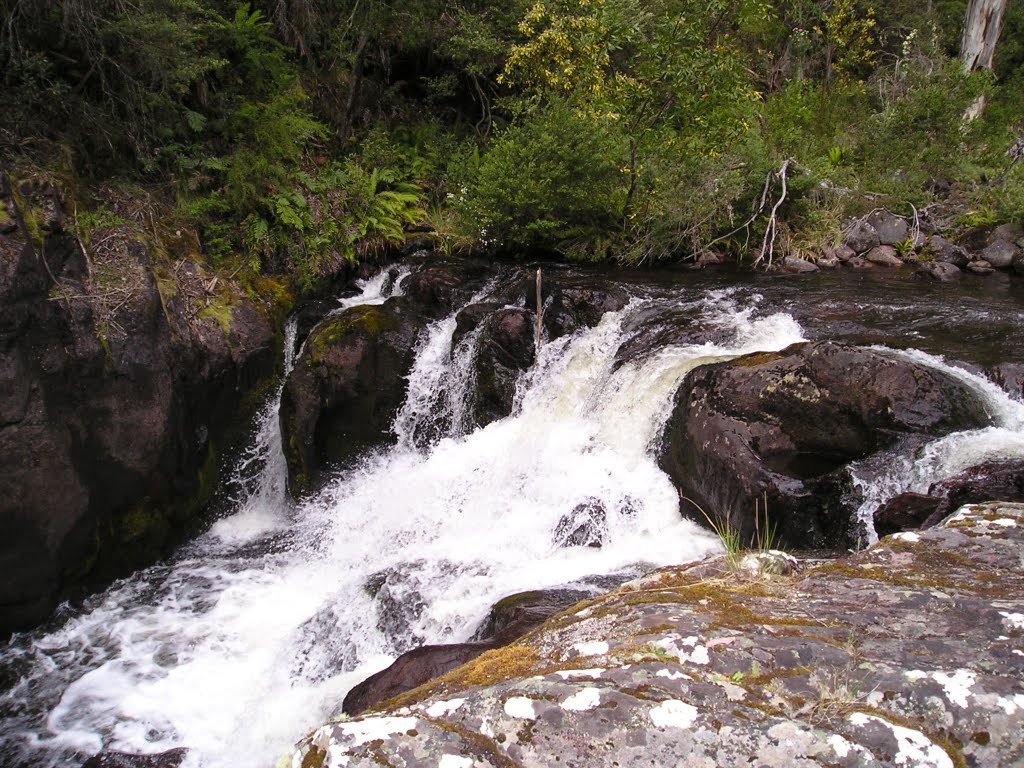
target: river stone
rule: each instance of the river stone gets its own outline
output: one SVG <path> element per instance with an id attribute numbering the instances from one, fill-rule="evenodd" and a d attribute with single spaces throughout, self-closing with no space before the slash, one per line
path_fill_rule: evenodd
<path id="1" fill-rule="evenodd" d="M 999 269 L 1005 269 L 1009 268 L 1020 254 L 1018 247 L 1012 242 L 1004 240 L 996 240 L 984 248 L 981 252 L 980 256 L 994 268 Z"/>
<path id="2" fill-rule="evenodd" d="M 895 249 L 891 246 L 883 245 L 871 249 L 864 256 L 868 261 L 874 264 L 887 267 L 901 267 L 903 263 L 896 254 Z"/>
<path id="3" fill-rule="evenodd" d="M 880 210 L 872 213 L 866 217 L 866 222 L 872 226 L 879 238 L 879 243 L 884 246 L 893 246 L 908 241 L 909 229 L 906 219 L 895 215 L 885 210 Z"/>
<path id="4" fill-rule="evenodd" d="M 82 768 L 179 768 L 185 760 L 189 750 L 185 748 L 177 748 L 162 753 L 145 755 L 127 753 L 116 751 L 104 751 L 90 758 L 83 764 Z"/>
<path id="5" fill-rule="evenodd" d="M 811 567 L 795 577 L 743 576 L 720 557 L 717 572 L 707 581 L 708 567 L 673 566 L 655 571 L 554 620 L 513 644 L 487 653 L 406 695 L 376 714 L 324 724 L 299 742 L 287 764 L 333 768 L 374 768 L 382 763 L 417 768 L 444 766 L 701 766 L 787 768 L 794 766 L 873 767 L 969 765 L 984 768 L 1018 765 L 1024 761 L 1024 654 L 1019 644 L 1024 630 L 1024 506 L 999 503 L 963 508 L 942 527 L 889 537 L 865 552 Z"/>
<path id="6" fill-rule="evenodd" d="M 856 220 L 848 226 L 844 233 L 844 244 L 858 254 L 862 254 L 879 245 L 880 241 L 878 233 L 871 224 L 863 220 Z"/>
<path id="7" fill-rule="evenodd" d="M 1024 459 L 1000 459 L 981 463 L 965 470 L 952 478 L 934 483 L 929 488 L 928 495 L 943 498 L 947 501 L 942 509 L 933 514 L 923 525 L 938 523 L 944 515 L 964 505 L 992 500 L 1015 502 L 1024 502 Z"/>
<path id="8" fill-rule="evenodd" d="M 988 243 L 991 244 L 1000 241 L 1015 242 L 1024 237 L 1024 226 L 1018 223 L 1011 222 L 1005 223 L 995 228 L 989 235 L 987 239 Z"/>
<path id="9" fill-rule="evenodd" d="M 535 314 L 528 310 L 515 307 L 503 307 L 489 314 L 480 324 L 473 356 L 474 386 L 469 396 L 469 409 L 475 426 L 481 427 L 511 414 L 518 377 L 533 364 L 535 353 Z"/>
<path id="10" fill-rule="evenodd" d="M 932 235 L 929 239 L 925 249 L 934 256 L 935 261 L 940 262 L 950 263 L 962 269 L 965 268 L 971 259 L 966 250 L 960 246 L 955 245 L 939 235 Z"/>
<path id="11" fill-rule="evenodd" d="M 944 500 L 940 497 L 908 492 L 896 496 L 880 506 L 873 514 L 874 529 L 879 537 L 920 528 L 937 510 Z"/>
<path id="12" fill-rule="evenodd" d="M 855 270 L 863 270 L 874 269 L 875 265 L 864 258 L 864 257 L 858 255 L 852 257 L 845 262 L 846 266 Z"/>
<path id="13" fill-rule="evenodd" d="M 296 497 L 314 489 L 325 466 L 351 462 L 368 449 L 392 441 L 391 424 L 404 398 L 407 376 L 413 361 L 413 352 L 420 322 L 409 302 L 398 296 L 379 306 L 356 306 L 328 316 L 313 329 L 285 383 L 280 412 L 282 435 L 289 472 L 289 490 Z"/>
<path id="14" fill-rule="evenodd" d="M 787 255 L 783 260 L 781 265 L 778 271 L 793 274 L 798 274 L 819 272 L 819 268 L 816 264 L 797 256 Z"/>
<path id="15" fill-rule="evenodd" d="M 990 263 L 983 259 L 976 259 L 967 264 L 966 270 L 975 274 L 984 275 L 990 274 L 994 272 L 994 269 Z"/>
<path id="16" fill-rule="evenodd" d="M 955 265 L 951 263 L 938 261 L 922 262 L 917 268 L 914 273 L 915 277 L 930 279 L 940 282 L 951 282 L 960 278 L 962 274 L 960 269 Z"/>
<path id="17" fill-rule="evenodd" d="M 1024 363 L 1001 363 L 986 372 L 989 377 L 1017 400 L 1024 400 Z"/>
<path id="18" fill-rule="evenodd" d="M 744 541 L 753 541 L 764 528 L 765 509 L 783 545 L 794 548 L 843 550 L 856 542 L 851 524 L 855 495 L 844 467 L 851 461 L 864 459 L 912 435 L 935 436 L 991 423 L 980 400 L 962 383 L 937 370 L 877 351 L 828 342 L 799 343 L 779 352 L 751 354 L 731 361 L 698 367 L 687 376 L 679 390 L 664 435 L 660 464 L 681 490 L 684 514 L 703 524 L 705 516 L 738 532 Z"/>
<path id="19" fill-rule="evenodd" d="M 466 301 L 478 290 L 482 287 L 491 271 L 488 265 L 482 262 L 466 260 L 440 259 L 432 254 L 428 263 L 408 277 L 403 285 L 404 293 L 419 310 L 428 317 L 437 318 L 444 317 Z"/>

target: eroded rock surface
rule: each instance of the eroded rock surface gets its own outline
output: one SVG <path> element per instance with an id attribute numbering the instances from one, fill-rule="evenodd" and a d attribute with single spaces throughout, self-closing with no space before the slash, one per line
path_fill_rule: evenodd
<path id="1" fill-rule="evenodd" d="M 424 767 L 655 765 L 760 766 L 912 766 L 997 768 L 1024 762 L 1024 567 L 1019 554 L 1024 543 L 1024 506 L 1001 503 L 964 508 L 939 528 L 889 537 L 866 552 L 810 568 L 796 576 L 745 576 L 719 561 L 717 578 L 705 565 L 663 568 L 548 621 L 540 630 L 514 644 L 488 653 L 395 701 L 377 714 L 326 724 L 301 741 L 289 760 L 292 768 L 327 768 L 389 765 Z"/>

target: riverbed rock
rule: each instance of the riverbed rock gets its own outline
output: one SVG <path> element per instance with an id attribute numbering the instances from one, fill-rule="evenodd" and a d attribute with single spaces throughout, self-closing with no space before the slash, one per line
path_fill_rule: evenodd
<path id="1" fill-rule="evenodd" d="M 135 754 L 116 751 L 104 751 L 92 757 L 83 764 L 82 768 L 179 768 L 184 762 L 190 750 L 183 748 L 178 748 L 155 754 Z"/>
<path id="2" fill-rule="evenodd" d="M 1007 269 L 1011 267 L 1015 258 L 1020 255 L 1020 250 L 1013 241 L 1001 240 L 996 240 L 984 248 L 979 255 L 995 269 Z"/>
<path id="3" fill-rule="evenodd" d="M 858 219 L 848 225 L 844 232 L 844 244 L 857 254 L 862 254 L 879 245 L 880 241 L 878 233 L 871 224 L 863 220 Z"/>
<path id="4" fill-rule="evenodd" d="M 942 497 L 906 492 L 894 497 L 879 507 L 873 514 L 873 521 L 876 533 L 880 537 L 896 533 L 918 529 L 936 513 L 943 501 Z"/>
<path id="5" fill-rule="evenodd" d="M 404 398 L 407 375 L 412 365 L 415 343 L 422 320 L 410 301 L 398 296 L 378 306 L 356 306 L 328 316 L 317 325 L 310 334 L 288 377 L 283 391 L 280 416 L 291 494 L 299 496 L 314 490 L 326 466 L 350 463 L 370 448 L 386 444 L 392 439 L 391 424 Z"/>
<path id="6" fill-rule="evenodd" d="M 788 255 L 784 258 L 780 266 L 779 271 L 791 274 L 797 274 L 814 273 L 820 271 L 819 265 L 800 257 Z"/>
<path id="7" fill-rule="evenodd" d="M 909 227 L 906 219 L 895 215 L 885 210 L 879 210 L 868 215 L 865 220 L 874 229 L 878 236 L 880 244 L 884 246 L 893 246 L 906 242 L 909 236 Z"/>
<path id="8" fill-rule="evenodd" d="M 798 576 L 745 576 L 720 559 L 718 574 L 708 578 L 707 566 L 662 568 L 552 620 L 524 639 L 490 652 L 403 696 L 375 714 L 325 724 L 300 741 L 292 755 L 290 765 L 367 768 L 386 763 L 415 768 L 442 766 L 658 765 L 886 767 L 950 768 L 960 765 L 995 768 L 1024 762 L 1024 564 L 1024 506 L 1000 503 L 963 508 L 941 528 L 889 537 L 865 552 L 807 568 Z"/>
<path id="9" fill-rule="evenodd" d="M 940 282 L 951 282 L 959 279 L 962 275 L 961 269 L 952 263 L 936 261 L 922 262 L 915 271 L 915 277 L 930 279 Z"/>
<path id="10" fill-rule="evenodd" d="M 430 261 L 407 278 L 403 285 L 405 293 L 410 299 L 427 317 L 438 318 L 447 315 L 469 300 L 474 293 L 481 288 L 491 273 L 489 266 L 485 263 L 471 260 L 453 259 L 439 259 L 431 254 Z"/>
<path id="11" fill-rule="evenodd" d="M 868 261 L 879 266 L 890 267 L 899 267 L 903 265 L 902 260 L 897 256 L 894 247 L 887 245 L 882 245 L 871 249 L 863 257 Z"/>
<path id="12" fill-rule="evenodd" d="M 535 314 L 528 310 L 515 307 L 503 307 L 489 314 L 480 324 L 473 355 L 473 372 L 475 384 L 470 395 L 469 411 L 475 425 L 481 427 L 507 416 L 512 412 L 516 383 L 520 375 L 532 365 L 535 354 Z"/>
<path id="13" fill-rule="evenodd" d="M 956 430 L 987 425 L 991 421 L 980 401 L 960 382 L 939 371 L 878 351 L 826 342 L 797 343 L 781 352 L 760 353 L 697 368 L 685 378 L 664 434 L 660 464 L 681 490 L 683 513 L 702 524 L 706 517 L 739 533 L 744 542 L 762 538 L 769 524 L 785 547 L 844 550 L 857 539 L 850 526 L 855 497 L 845 465 L 863 459 L 912 436 L 938 436 Z"/>
<path id="14" fill-rule="evenodd" d="M 993 367 L 986 372 L 989 377 L 1016 399 L 1024 401 L 1024 363 L 1005 362 Z"/>
<path id="15" fill-rule="evenodd" d="M 934 257 L 935 261 L 949 263 L 953 264 L 963 270 L 971 260 L 971 257 L 963 247 L 955 245 L 939 235 L 933 235 L 929 237 L 926 247 L 926 251 Z"/>
<path id="16" fill-rule="evenodd" d="M 229 281 L 207 274 L 170 235 L 164 244 L 168 254 L 183 250 L 181 259 L 155 253 L 130 222 L 94 231 L 90 269 L 78 238 L 66 229 L 56 188 L 22 183 L 16 202 L 6 176 L 0 172 L 0 198 L 19 226 L 0 237 L 0 500 L 0 565 L 5 575 L 0 588 L 0 633 L 31 626 L 45 617 L 60 598 L 94 589 L 164 556 L 199 524 L 202 510 L 212 497 L 226 448 L 242 435 L 262 389 L 270 382 L 279 353 L 273 325 L 279 307 L 271 300 L 255 302 Z"/>
<path id="17" fill-rule="evenodd" d="M 968 263 L 965 269 L 972 273 L 980 275 L 987 275 L 994 272 L 993 266 L 987 261 L 983 259 L 975 259 Z"/>

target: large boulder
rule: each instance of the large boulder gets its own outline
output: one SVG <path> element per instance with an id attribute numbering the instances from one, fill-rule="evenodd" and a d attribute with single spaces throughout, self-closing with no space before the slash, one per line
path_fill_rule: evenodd
<path id="1" fill-rule="evenodd" d="M 325 466 L 350 462 L 368 449 L 388 442 L 391 438 L 391 424 L 405 396 L 406 377 L 412 365 L 415 343 L 422 322 L 409 302 L 398 297 L 377 306 L 355 306 L 325 317 L 310 333 L 284 386 L 280 415 L 284 447 L 289 473 L 289 489 L 296 497 L 315 488 Z"/>
<path id="2" fill-rule="evenodd" d="M 878 236 L 880 244 L 884 246 L 893 246 L 906 242 L 909 238 L 909 228 L 907 220 L 902 217 L 897 216 L 883 209 L 873 212 L 866 217 L 866 221 L 874 229 Z"/>
<path id="3" fill-rule="evenodd" d="M 272 317 L 280 307 L 255 303 L 229 282 L 208 276 L 186 253 L 176 261 L 168 261 L 180 245 L 171 238 L 163 242 L 167 255 L 158 255 L 148 246 L 145 234 L 128 223 L 94 232 L 89 265 L 78 237 L 66 230 L 57 189 L 23 183 L 15 196 L 7 178 L 0 173 L 0 203 L 16 225 L 0 237 L 0 566 L 5 574 L 0 591 L 0 633 L 30 626 L 46 617 L 58 599 L 96 588 L 164 556 L 198 524 L 215 488 L 225 451 L 242 432 L 261 390 L 271 380 L 278 356 Z"/>
<path id="4" fill-rule="evenodd" d="M 766 528 L 771 528 L 787 547 L 845 549 L 857 539 L 851 525 L 854 495 L 845 465 L 891 446 L 909 436 L 934 436 L 990 423 L 984 407 L 963 384 L 941 372 L 876 351 L 828 342 L 799 343 L 781 352 L 761 353 L 694 369 L 683 382 L 665 433 L 660 463 L 681 490 L 684 513 L 703 523 L 705 515 L 717 525 L 737 531 L 745 542 L 764 537 Z"/>
<path id="5" fill-rule="evenodd" d="M 386 764 L 417 768 L 440 766 L 780 766 L 895 767 L 1010 766 L 1024 763 L 1024 657 L 1018 652 L 1024 625 L 1024 507 L 996 504 L 960 510 L 944 527 L 889 538 L 865 552 L 805 568 L 800 575 L 747 575 L 720 558 L 716 574 L 707 567 L 672 566 L 650 573 L 549 622 L 514 644 L 490 651 L 369 715 L 326 723 L 301 740 L 287 762 L 292 765 L 363 768 Z"/>

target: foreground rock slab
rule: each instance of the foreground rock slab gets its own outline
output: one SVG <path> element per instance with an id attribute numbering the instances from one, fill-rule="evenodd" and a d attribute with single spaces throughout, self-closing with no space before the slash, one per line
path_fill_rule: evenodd
<path id="1" fill-rule="evenodd" d="M 1024 759 L 1024 504 L 992 503 L 963 508 L 938 528 L 888 537 L 866 552 L 808 568 L 797 576 L 748 575 L 725 560 L 661 569 L 559 615 L 515 644 L 493 651 L 392 702 L 377 714 L 326 724 L 301 741 L 287 763 L 295 768 L 390 765 L 412 767 L 659 765 L 744 766 L 1010 766 Z"/>

